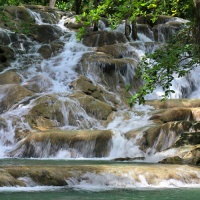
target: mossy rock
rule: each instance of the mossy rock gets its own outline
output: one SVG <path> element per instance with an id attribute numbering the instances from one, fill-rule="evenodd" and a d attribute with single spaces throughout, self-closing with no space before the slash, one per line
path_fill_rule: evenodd
<path id="1" fill-rule="evenodd" d="M 1 74 L 0 75 L 0 85 L 9 84 L 18 84 L 22 82 L 22 79 L 20 75 L 19 76 L 16 72 L 10 71 L 6 71 L 8 72 L 5 72 Z"/>

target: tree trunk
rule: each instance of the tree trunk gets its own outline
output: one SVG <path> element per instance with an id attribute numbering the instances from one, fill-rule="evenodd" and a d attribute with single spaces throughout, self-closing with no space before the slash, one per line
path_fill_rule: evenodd
<path id="1" fill-rule="evenodd" d="M 52 8 L 54 8 L 56 1 L 57 0 L 50 0 L 49 2 L 49 6 Z"/>

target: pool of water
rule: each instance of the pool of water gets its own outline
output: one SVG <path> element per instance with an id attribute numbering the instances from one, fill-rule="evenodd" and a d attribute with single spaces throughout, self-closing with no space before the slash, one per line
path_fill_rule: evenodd
<path id="1" fill-rule="evenodd" d="M 74 200 L 78 199 L 85 200 L 114 200 L 118 199 L 123 200 L 181 200 L 199 200 L 200 196 L 200 189 L 190 189 L 186 188 L 182 189 L 181 188 L 169 189 L 144 189 L 140 190 L 134 189 L 118 189 L 102 191 L 89 191 L 77 189 L 62 188 L 58 189 L 52 188 L 47 189 L 43 188 L 45 191 L 39 191 L 39 187 L 37 191 L 32 191 L 27 188 L 27 190 L 21 191 L 12 190 L 8 191 L 5 187 L 5 190 L 0 192 L 0 200 L 57 200 Z"/>

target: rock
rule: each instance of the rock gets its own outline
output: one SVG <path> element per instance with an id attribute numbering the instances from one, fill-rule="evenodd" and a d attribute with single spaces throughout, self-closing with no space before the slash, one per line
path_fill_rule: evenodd
<path id="1" fill-rule="evenodd" d="M 103 95 L 101 93 L 100 89 L 92 83 L 93 82 L 86 77 L 82 75 L 80 75 L 78 79 L 74 80 L 71 84 L 71 86 L 74 90 L 78 90 L 86 94 L 86 95 L 90 95 L 95 98 L 101 101 L 104 101 Z"/>
<path id="2" fill-rule="evenodd" d="M 38 49 L 38 53 L 40 53 L 43 58 L 46 59 L 50 58 L 52 54 L 52 51 L 51 46 L 46 44 L 47 45 L 43 45 Z"/>
<path id="3" fill-rule="evenodd" d="M 118 165 L 117 167 L 114 165 L 66 165 L 44 166 L 39 165 L 27 166 L 5 166 L 0 168 L 4 170 L 12 176 L 17 179 L 29 177 L 39 185 L 44 185 L 63 186 L 69 184 L 70 186 L 72 181 L 76 183 L 92 184 L 96 183 L 96 178 L 94 181 L 94 176 L 100 178 L 106 186 L 112 187 L 116 187 L 115 179 L 122 181 L 122 184 L 131 182 L 139 184 L 143 184 L 143 178 L 141 181 L 141 173 L 146 181 L 147 186 L 154 187 L 159 187 L 163 182 L 163 180 L 169 181 L 173 181 L 177 187 L 180 182 L 184 184 L 200 184 L 199 175 L 200 171 L 199 167 L 195 166 L 179 165 L 140 165 L 135 164 L 133 165 Z"/>
<path id="4" fill-rule="evenodd" d="M 33 38 L 35 40 L 41 43 L 50 43 L 58 39 L 63 35 L 63 31 L 57 26 L 45 24 L 41 24 L 43 25 L 35 25 L 31 27 L 30 28 L 30 34 Z"/>
<path id="5" fill-rule="evenodd" d="M 11 174 L 2 169 L 0 169 L 0 187 L 5 187 L 5 186 L 9 187 L 14 186 L 26 186 L 23 184 L 12 176 Z"/>
<path id="6" fill-rule="evenodd" d="M 90 116 L 100 120 L 106 120 L 108 117 L 115 109 L 113 108 L 108 104 L 92 97 L 92 96 L 85 95 L 80 93 L 79 93 L 72 95 L 72 98 L 74 98 L 79 101 L 80 105 L 84 108 L 88 115 L 90 115 Z"/>
<path id="7" fill-rule="evenodd" d="M 143 151 L 145 151 L 150 148 L 153 150 L 151 151 L 159 152 L 171 147 L 172 145 L 173 147 L 174 143 L 178 137 L 186 131 L 189 131 L 192 126 L 192 122 L 186 121 L 181 122 L 177 121 L 178 122 L 170 122 L 152 127 L 148 128 L 144 133 L 140 140 L 138 140 L 138 144 Z M 130 132 L 129 134 L 129 139 L 130 137 Z"/>
<path id="8" fill-rule="evenodd" d="M 22 80 L 21 76 L 16 73 L 16 72 L 11 71 L 7 71 L 1 74 L 0 75 L 0 85 L 9 84 L 18 84 L 22 82 Z"/>
<path id="9" fill-rule="evenodd" d="M 15 19 L 19 19 L 27 22 L 33 22 L 35 21 L 34 17 L 28 9 L 23 6 L 17 6 L 11 5 L 13 6 L 6 6 L 5 9 L 8 13 L 12 15 Z"/>
<path id="10" fill-rule="evenodd" d="M 139 160 L 143 160 L 146 158 L 144 157 L 136 157 L 132 158 L 128 157 L 123 158 L 124 157 L 120 158 L 115 158 L 114 161 L 132 161 Z"/>
<path id="11" fill-rule="evenodd" d="M 45 92 L 49 90 L 53 85 L 52 81 L 46 77 L 45 77 L 41 75 L 36 75 L 38 76 L 35 76 L 30 79 L 23 84 L 24 87 L 33 92 L 39 93 L 41 92 Z"/>
<path id="12" fill-rule="evenodd" d="M 100 83 L 110 89 L 111 91 L 123 93 L 123 97 L 130 96 L 129 91 L 128 93 L 125 89 L 127 84 L 132 84 L 132 89 L 134 90 L 140 86 L 141 84 L 141 80 L 137 77 L 135 75 L 135 71 L 137 67 L 137 62 L 132 59 L 128 58 L 120 59 L 115 59 L 110 55 L 106 54 L 102 52 L 96 52 L 92 53 L 88 53 L 84 54 L 78 65 L 76 69 L 77 71 L 78 72 L 86 76 L 86 75 L 91 74 L 96 79 L 97 83 Z M 126 82 L 124 81 L 126 78 Z"/>
<path id="13" fill-rule="evenodd" d="M 110 32 L 106 31 L 96 31 L 98 32 L 94 32 L 86 34 L 83 38 L 83 41 L 82 41 L 84 45 L 92 47 L 101 47 L 106 45 L 110 45 L 118 43 L 126 43 L 127 41 L 127 40 L 124 34 L 119 32 L 111 31 Z"/>
<path id="14" fill-rule="evenodd" d="M 71 153 L 70 157 L 76 157 L 80 155 L 84 157 L 104 157 L 108 155 L 110 148 L 109 143 L 113 133 L 109 130 L 77 130 L 79 131 L 73 130 L 50 130 L 52 131 L 38 132 L 28 135 L 26 139 L 19 143 L 17 147 L 9 153 L 10 156 L 19 157 L 48 157 L 55 156 L 60 150 L 64 151 L 65 150 Z"/>
<path id="15" fill-rule="evenodd" d="M 191 163 L 195 165 L 200 165 L 200 145 L 198 145 L 194 147 L 194 150 L 193 148 L 191 152 L 192 156 Z"/>
<path id="16" fill-rule="evenodd" d="M 0 113 L 2 113 L 6 111 L 10 108 L 15 104 L 24 99 L 27 97 L 32 96 L 33 94 L 32 92 L 21 86 L 17 84 L 8 84 L 4 85 L 0 85 Z"/>
<path id="17" fill-rule="evenodd" d="M 172 147 L 178 147 L 186 145 L 196 145 L 200 144 L 200 132 L 183 132 L 182 134 L 181 132 L 180 138 L 177 139 L 177 140 Z"/>
<path id="18" fill-rule="evenodd" d="M 25 117 L 26 121 L 28 122 L 31 127 L 36 129 L 43 130 L 52 129 L 50 128 L 62 126 L 64 125 L 64 117 L 62 111 L 62 101 L 59 100 L 56 96 L 52 95 L 46 95 L 48 96 L 43 96 L 37 99 L 34 103 L 35 104 Z"/>
<path id="19" fill-rule="evenodd" d="M 12 32 L 5 29 L 1 28 L 2 27 L 0 22 L 0 45 L 7 45 L 11 43 L 11 40 L 15 34 Z"/>
<path id="20" fill-rule="evenodd" d="M 15 54 L 14 50 L 7 46 L 1 45 L 0 46 L 0 71 L 1 71 L 5 68 L 9 66 L 10 66 L 10 62 L 13 61 L 14 57 L 15 59 Z"/>
<path id="21" fill-rule="evenodd" d="M 163 109 L 179 107 L 180 108 L 185 108 L 200 107 L 200 99 L 169 99 L 165 101 L 155 100 L 151 101 L 153 100 L 147 101 L 145 103 L 146 105 L 150 105 L 157 109 Z"/>
<path id="22" fill-rule="evenodd" d="M 139 57 L 136 51 L 132 48 L 126 44 L 120 43 L 116 43 L 118 44 L 108 45 L 107 45 L 100 47 L 97 48 L 97 52 L 102 52 L 106 54 L 108 54 L 114 57 L 114 58 L 118 58 L 129 57 L 135 58 L 135 60 L 139 61 Z"/>
<path id="23" fill-rule="evenodd" d="M 163 15 L 157 16 L 157 18 L 155 22 L 154 22 L 151 20 L 152 16 L 150 15 L 146 15 L 148 16 L 143 16 L 137 17 L 136 22 L 139 24 L 147 24 L 152 27 L 155 25 L 162 24 L 164 24 L 170 21 L 174 21 L 175 19 L 175 17 L 167 16 Z"/>
<path id="24" fill-rule="evenodd" d="M 58 23 L 61 18 L 64 13 L 62 14 L 61 15 L 61 11 L 55 8 L 50 8 L 49 6 L 33 5 L 25 5 L 26 7 L 39 14 L 43 23 L 56 24 Z"/>
<path id="25" fill-rule="evenodd" d="M 192 112 L 190 108 L 170 108 L 165 111 L 160 115 L 160 119 L 162 122 L 179 121 L 188 121 L 186 120 L 192 121 L 193 119 Z"/>
<path id="26" fill-rule="evenodd" d="M 62 96 L 52 95 L 45 95 L 37 99 L 34 103 L 34 105 L 24 117 L 31 127 L 38 130 L 48 130 L 54 127 L 70 126 L 74 128 L 78 128 L 87 129 L 93 127 L 97 122 L 96 118 L 95 120 L 96 115 L 98 119 L 103 119 L 101 118 L 107 117 L 112 110 L 111 106 L 107 105 L 107 104 L 94 99 L 95 98 L 91 97 L 91 101 L 84 101 L 87 95 L 81 94 L 75 94 L 77 95 L 68 96 L 66 95 L 64 99 Z M 87 108 L 86 113 L 83 109 L 84 105 Z M 96 109 L 95 105 L 100 107 Z M 91 103 L 91 108 L 89 104 L 86 103 Z M 92 117 L 87 116 L 91 115 Z"/>
<path id="27" fill-rule="evenodd" d="M 160 161 L 159 162 L 159 163 L 166 164 L 184 164 L 184 160 L 178 156 L 174 156 L 172 157 L 168 157 Z"/>

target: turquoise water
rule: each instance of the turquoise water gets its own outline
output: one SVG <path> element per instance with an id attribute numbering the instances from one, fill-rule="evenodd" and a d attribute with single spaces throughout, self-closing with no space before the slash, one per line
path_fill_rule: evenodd
<path id="1" fill-rule="evenodd" d="M 200 198 L 200 189 L 173 189 L 139 190 L 135 189 L 129 190 L 122 189 L 105 191 L 95 192 L 78 190 L 66 189 L 59 189 L 61 190 L 54 191 L 20 192 L 1 192 L 0 195 L 0 200 L 56 200 L 74 200 L 78 199 L 83 200 L 114 200 L 118 199 L 123 200 L 199 200 Z"/>

